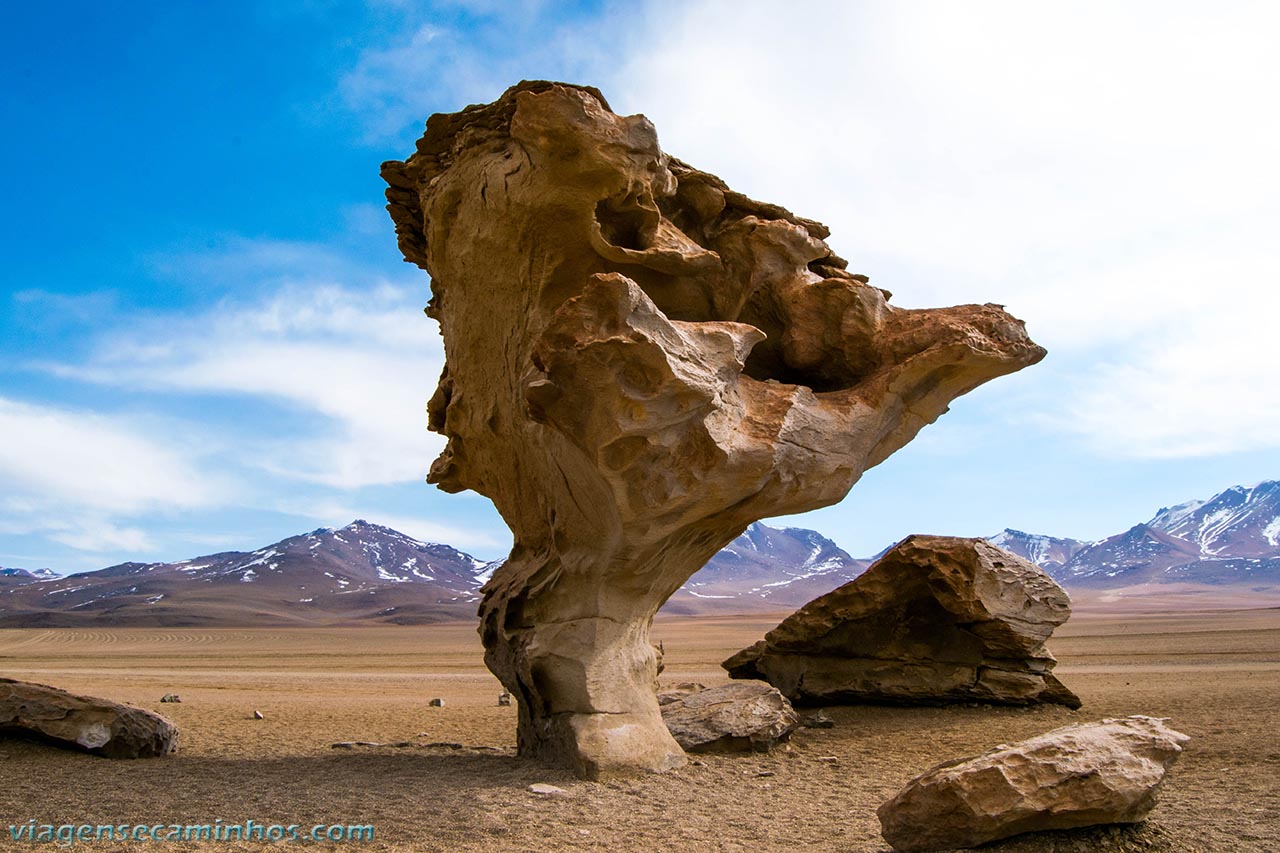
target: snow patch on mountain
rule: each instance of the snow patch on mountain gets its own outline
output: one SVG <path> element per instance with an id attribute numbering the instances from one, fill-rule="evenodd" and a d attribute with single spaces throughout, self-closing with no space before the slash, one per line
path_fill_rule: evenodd
<path id="1" fill-rule="evenodd" d="M 1263 529 L 1262 534 L 1264 538 L 1270 545 L 1280 547 L 1280 516 L 1277 516 Z"/>

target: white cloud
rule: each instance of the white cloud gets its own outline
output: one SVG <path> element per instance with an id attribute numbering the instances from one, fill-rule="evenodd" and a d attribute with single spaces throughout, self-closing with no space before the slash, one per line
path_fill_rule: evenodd
<path id="1" fill-rule="evenodd" d="M 557 79 L 587 82 L 612 65 L 630 42 L 629 36 L 641 14 L 636 7 L 611 7 L 599 12 L 566 12 L 564 5 L 535 0 L 508 2 L 484 0 L 456 3 L 469 13 L 465 29 L 442 24 L 431 8 L 403 7 L 404 27 L 387 43 L 370 46 L 339 80 L 337 93 L 347 110 L 360 117 L 370 141 L 394 139 L 412 129 L 417 137 L 427 116 L 435 111 L 454 111 L 470 103 L 487 103 L 520 79 Z"/>
<path id="2" fill-rule="evenodd" d="M 58 527 L 50 528 L 49 538 L 78 550 L 96 552 L 103 551 L 150 552 L 156 550 L 156 545 L 146 532 L 136 527 L 123 527 L 102 519 L 94 519 L 83 522 L 77 526 Z"/>
<path id="3" fill-rule="evenodd" d="M 444 441 L 426 430 L 425 406 L 443 365 L 443 352 L 434 323 L 422 315 L 426 278 L 420 291 L 397 286 L 341 260 L 337 265 L 358 284 L 347 286 L 326 278 L 301 279 L 314 273 L 298 259 L 316 257 L 304 245 L 239 243 L 231 256 L 197 260 L 191 267 L 210 277 L 260 276 L 270 295 L 255 301 L 225 302 L 199 315 L 138 318 L 101 340 L 87 363 L 45 366 L 56 375 L 134 390 L 256 398 L 316 416 L 304 429 L 285 429 L 267 422 L 246 430 L 246 444 L 236 450 L 239 460 L 271 473 L 340 488 L 421 480 Z M 292 277 L 281 282 L 276 269 L 288 269 Z"/>
<path id="4" fill-rule="evenodd" d="M 141 527 L 118 521 L 121 517 L 162 516 L 219 505 L 230 492 L 222 475 L 207 468 L 201 447 L 208 444 L 175 436 L 169 423 L 156 418 L 113 415 L 0 398 L 0 479 L 6 486 L 0 502 L 0 533 L 16 536 L 37 534 L 82 552 L 154 552 L 157 543 Z"/>
<path id="5" fill-rule="evenodd" d="M 7 498 L 0 502 L 5 518 L 0 523 L 0 534 L 12 536 L 39 535 L 85 553 L 78 556 L 77 563 L 98 567 L 104 565 L 98 554 L 123 551 L 130 553 L 155 551 L 157 547 L 153 538 L 144 530 L 136 526 L 122 525 L 108 517 L 111 511 L 90 507 L 69 505 L 54 498 Z"/>
<path id="6" fill-rule="evenodd" d="M 147 427 L 136 419 L 21 402 L 0 397 L 0 477 L 5 483 L 9 509 L 34 511 L 50 500 L 78 510 L 118 513 L 130 513 L 163 508 L 206 507 L 217 500 L 219 487 L 197 467 L 189 450 L 150 435 Z"/>
<path id="7" fill-rule="evenodd" d="M 1280 296 L 1272 289 L 1242 305 L 1229 299 L 1238 275 L 1262 272 L 1268 282 L 1280 280 L 1280 262 L 1248 255 L 1225 258 L 1209 270 L 1194 267 L 1171 270 L 1165 279 L 1175 290 L 1182 277 L 1196 281 L 1198 299 L 1187 306 L 1185 315 L 1173 316 L 1156 310 L 1157 321 L 1137 324 L 1136 343 L 1121 347 L 1103 347 L 1098 361 L 1072 380 L 1064 411 L 1050 418 L 1060 429 L 1083 434 L 1094 447 L 1108 456 L 1162 458 L 1211 455 L 1276 447 L 1280 433 L 1280 412 L 1272 392 L 1280 372 L 1274 341 L 1275 318 L 1280 315 Z M 1229 284 L 1219 289 L 1214 282 L 1220 278 Z"/>
<path id="8" fill-rule="evenodd" d="M 436 327 L 422 312 L 429 280 L 414 270 L 410 286 L 362 265 L 351 252 L 298 242 L 232 238 L 210 253 L 171 254 L 151 264 L 158 275 L 180 277 L 183 286 L 255 294 L 183 311 L 116 313 L 108 330 L 87 337 L 85 358 L 31 365 L 56 378 L 114 389 L 122 415 L 111 416 L 0 400 L 0 429 L 8 440 L 0 450 L 0 480 L 7 484 L 0 532 L 17 536 L 28 534 L 106 559 L 131 559 L 144 552 L 181 553 L 212 535 L 223 543 L 225 519 L 209 513 L 231 508 L 290 513 L 289 504 L 372 486 L 421 482 L 444 441 L 426 429 L 425 406 L 442 368 L 443 353 Z M 467 528 L 418 524 L 413 532 L 447 541 L 453 532 L 476 547 L 495 548 L 495 539 Z M 173 527 L 177 518 L 201 518 L 219 528 L 193 536 Z M 87 558 L 52 555 L 51 560 L 83 564 Z M 359 502 L 379 503 L 376 493 L 364 492 Z"/>
<path id="9" fill-rule="evenodd" d="M 1036 376 L 1038 417 L 1114 456 L 1200 455 L 1280 445 L 1280 414 L 1260 400 L 1280 372 L 1280 354 L 1268 342 L 1267 319 L 1276 317 L 1280 219 L 1280 113 L 1269 108 L 1280 63 L 1268 36 L 1280 26 L 1280 8 L 1270 4 L 1088 3 L 1061 5 L 996 2 L 745 4 L 689 2 L 658 5 L 635 49 L 601 85 L 617 109 L 650 115 L 668 151 L 725 178 L 736 188 L 828 223 L 836 250 L 907 306 L 979 301 L 1005 302 L 1051 350 Z"/>

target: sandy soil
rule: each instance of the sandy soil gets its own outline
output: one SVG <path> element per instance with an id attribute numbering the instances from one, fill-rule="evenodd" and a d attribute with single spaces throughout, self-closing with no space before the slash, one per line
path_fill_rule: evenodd
<path id="1" fill-rule="evenodd" d="M 278 844 L 275 849 L 506 851 L 605 850 L 885 851 L 873 809 L 913 776 L 939 762 L 1076 721 L 1139 713 L 1166 717 L 1193 738 L 1150 820 L 1134 828 L 1106 828 L 1023 837 L 990 847 L 999 851 L 1276 851 L 1280 840 L 1280 609 L 1171 614 L 1078 613 L 1052 642 L 1062 679 L 1086 702 L 1082 710 L 961 707 L 930 709 L 851 707 L 829 709 L 835 729 L 799 731 L 788 746 L 768 755 L 706 756 L 679 772 L 618 782 L 589 783 L 521 763 L 513 755 L 515 708 L 496 706 L 499 684 L 485 671 L 473 626 L 272 630 L 0 630 L 0 674 L 121 700 L 161 712 L 182 727 L 181 752 L 165 759 L 117 763 L 24 741 L 0 741 L 0 850 L 46 850 L 53 845 L 11 841 L 9 824 L 192 823 L 331 824 L 373 824 L 374 842 Z M 724 682 L 718 662 L 759 637 L 781 617 L 660 618 L 653 634 L 667 649 L 666 681 Z M 78 843 L 75 850 L 257 850 L 261 843 Z M 414 742 L 413 748 L 331 749 L 331 742 Z M 560 785 L 568 795 L 548 799 L 525 790 L 534 781 Z M 435 741 L 504 748 L 492 751 L 426 746 Z M 180 706 L 157 702 L 168 691 L 182 695 Z M 427 706 L 433 696 L 446 699 L 443 709 Z"/>

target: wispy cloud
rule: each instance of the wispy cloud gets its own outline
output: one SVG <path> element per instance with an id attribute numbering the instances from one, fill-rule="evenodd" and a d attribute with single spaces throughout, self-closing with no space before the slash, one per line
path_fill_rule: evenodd
<path id="1" fill-rule="evenodd" d="M 155 542 L 142 527 L 119 521 L 144 515 L 159 516 L 208 508 L 227 500 L 230 485 L 217 473 L 205 468 L 198 442 L 173 437 L 156 419 L 114 415 L 0 398 L 0 481 L 5 482 L 5 494 L 0 500 L 0 532 L 11 535 L 40 534 L 76 550 L 99 552 L 121 551 L 144 552 L 154 550 Z"/>
<path id="2" fill-rule="evenodd" d="M 337 522 L 341 515 L 376 515 L 383 499 L 374 488 L 419 483 L 428 507 L 434 492 L 421 481 L 444 441 L 426 430 L 425 404 L 442 369 L 443 353 L 436 327 L 423 313 L 427 279 L 415 273 L 413 284 L 402 283 L 337 248 L 298 242 L 230 238 L 214 252 L 173 253 L 150 264 L 157 277 L 177 277 L 188 287 L 240 294 L 194 310 L 115 310 L 109 329 L 84 333 L 84 354 L 27 363 L 65 389 L 86 389 L 86 407 L 62 407 L 0 398 L 0 477 L 8 487 L 4 508 L 6 535 L 37 535 L 68 548 L 121 558 L 199 545 L 212 534 L 221 543 L 244 545 L 243 536 L 260 536 L 269 527 L 245 521 L 245 511 L 270 514 L 279 526 L 287 516 L 306 516 L 308 524 Z M 417 536 L 457 533 L 461 540 L 492 550 L 494 538 L 466 527 L 416 522 Z M 339 515 L 298 511 L 299 502 L 343 508 Z M 110 389 L 118 415 L 101 414 L 102 388 Z M 182 532 L 202 523 L 207 527 L 194 536 Z"/>
<path id="3" fill-rule="evenodd" d="M 113 416 L 0 398 L 0 433 L 6 437 L 0 444 L 0 466 L 11 508 L 17 501 L 45 499 L 99 511 L 132 512 L 162 508 L 208 506 L 218 500 L 219 487 L 200 474 L 194 448 L 156 441 L 153 432 L 135 418 Z"/>
<path id="4" fill-rule="evenodd" d="M 30 288 L 14 292 L 11 297 L 15 308 L 25 313 L 27 322 L 33 326 L 64 325 L 70 323 L 84 323 L 110 314 L 117 308 L 118 296 L 114 291 L 94 291 L 87 293 L 72 295 L 52 292 L 38 288 Z"/>
<path id="5" fill-rule="evenodd" d="M 44 365 L 53 375 L 138 391 L 254 398 L 312 417 L 284 432 L 263 423 L 240 450 L 242 461 L 271 473 L 341 488 L 420 480 L 443 442 L 426 431 L 425 404 L 444 361 L 435 325 L 421 313 L 421 294 L 366 272 L 339 271 L 355 284 L 336 283 L 331 277 L 304 280 L 326 251 L 305 246 L 265 242 L 238 243 L 232 255 L 196 259 L 190 268 L 207 275 L 256 277 L 267 293 L 255 300 L 227 300 L 200 314 L 138 317 L 103 337 L 85 362 Z M 281 281 L 272 270 L 289 269 L 289 279 Z M 336 267 L 352 266 L 343 258 Z"/>
<path id="6" fill-rule="evenodd" d="M 362 120 L 368 140 L 378 142 L 417 133 L 429 113 L 456 110 L 467 104 L 492 100 L 511 84 L 523 78 L 547 78 L 591 82 L 630 42 L 629 36 L 645 13 L 642 6 L 615 7 L 610 4 L 599 10 L 566 12 L 565 5 L 534 0 L 526 2 L 482 2 L 437 3 L 426 6 L 396 4 L 403 16 L 402 26 L 386 43 L 371 45 L 339 79 L 338 92 L 344 107 Z"/>

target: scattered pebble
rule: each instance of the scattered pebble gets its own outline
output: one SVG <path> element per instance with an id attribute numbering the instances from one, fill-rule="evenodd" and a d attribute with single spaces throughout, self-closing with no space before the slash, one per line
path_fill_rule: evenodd
<path id="1" fill-rule="evenodd" d="M 253 710 L 253 719 L 258 720 L 264 720 L 265 718 L 263 714 L 257 710 Z"/>
<path id="2" fill-rule="evenodd" d="M 803 728 L 820 729 L 834 728 L 834 721 L 822 711 L 818 711 L 802 717 L 799 725 Z"/>
<path id="3" fill-rule="evenodd" d="M 815 759 L 819 762 L 831 764 L 839 764 L 839 757 L 832 755 L 825 756 L 820 756 Z"/>
<path id="4" fill-rule="evenodd" d="M 512 703 L 512 695 L 508 692 L 501 692 L 498 698 L 497 706 L 510 706 Z"/>
<path id="5" fill-rule="evenodd" d="M 532 793 L 544 796 L 567 796 L 568 792 L 564 789 L 547 783 L 535 783 L 528 786 L 527 790 Z"/>
<path id="6" fill-rule="evenodd" d="M 169 693 L 171 694 L 165 694 L 160 700 L 161 703 L 181 703 L 182 700 L 178 694 Z"/>
<path id="7" fill-rule="evenodd" d="M 444 707 L 446 701 L 442 698 L 433 698 L 428 701 L 428 706 L 433 707 Z"/>

